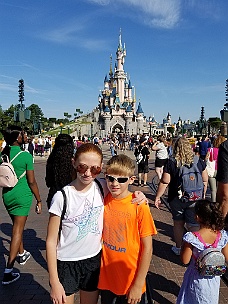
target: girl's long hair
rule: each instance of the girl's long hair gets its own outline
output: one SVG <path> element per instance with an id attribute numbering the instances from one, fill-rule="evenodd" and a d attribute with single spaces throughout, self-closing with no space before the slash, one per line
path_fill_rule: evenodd
<path id="1" fill-rule="evenodd" d="M 177 166 L 179 167 L 183 165 L 189 165 L 193 163 L 194 153 L 188 139 L 184 138 L 185 137 L 181 137 L 177 139 L 174 145 L 173 151 L 173 155 L 177 162 Z"/>

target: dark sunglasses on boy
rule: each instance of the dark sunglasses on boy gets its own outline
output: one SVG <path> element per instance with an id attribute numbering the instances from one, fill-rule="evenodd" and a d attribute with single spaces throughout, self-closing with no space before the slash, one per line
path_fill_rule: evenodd
<path id="1" fill-rule="evenodd" d="M 88 166 L 85 164 L 80 164 L 76 167 L 76 171 L 80 173 L 80 174 L 84 174 L 89 168 L 90 170 L 90 172 L 94 175 L 96 175 L 100 173 L 101 171 L 101 167 L 97 166 Z"/>
<path id="2" fill-rule="evenodd" d="M 124 183 L 126 183 L 129 179 L 129 177 L 114 177 L 110 175 L 108 175 L 106 174 L 105 176 L 108 181 L 113 182 L 114 182 L 114 180 L 121 184 Z"/>

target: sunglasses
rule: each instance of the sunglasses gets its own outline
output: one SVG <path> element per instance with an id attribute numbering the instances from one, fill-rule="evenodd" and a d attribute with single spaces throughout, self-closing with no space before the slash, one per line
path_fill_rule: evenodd
<path id="1" fill-rule="evenodd" d="M 129 177 L 117 177 L 117 178 L 110 175 L 105 175 L 106 179 L 110 182 L 114 182 L 114 180 L 121 184 L 124 183 L 126 183 L 129 179 Z"/>
<path id="2" fill-rule="evenodd" d="M 100 173 L 101 171 L 101 167 L 97 166 L 88 166 L 85 164 L 80 164 L 76 167 L 76 171 L 80 173 L 80 174 L 84 174 L 89 168 L 90 170 L 90 172 L 94 175 L 96 175 Z"/>

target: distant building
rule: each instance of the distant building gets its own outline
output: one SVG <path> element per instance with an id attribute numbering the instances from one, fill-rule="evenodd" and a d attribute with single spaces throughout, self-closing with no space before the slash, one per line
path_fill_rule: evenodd
<path id="1" fill-rule="evenodd" d="M 104 87 L 98 97 L 98 107 L 93 112 L 94 119 L 93 120 L 94 124 L 93 129 L 94 133 L 97 132 L 101 136 L 107 136 L 114 133 L 137 134 L 142 134 L 148 132 L 148 124 L 144 116 L 141 102 L 139 102 L 136 110 L 136 103 L 135 88 L 132 86 L 131 81 L 124 69 L 124 64 L 126 56 L 126 50 L 125 43 L 123 46 L 122 43 L 121 31 L 119 37 L 119 42 L 116 53 L 116 60 L 114 70 L 112 68 L 112 55 L 110 58 L 110 66 L 109 75 L 104 77 Z"/>

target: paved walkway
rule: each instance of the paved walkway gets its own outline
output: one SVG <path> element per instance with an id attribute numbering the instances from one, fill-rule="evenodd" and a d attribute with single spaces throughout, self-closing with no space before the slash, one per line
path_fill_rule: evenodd
<path id="1" fill-rule="evenodd" d="M 41 215 L 37 215 L 33 207 L 25 227 L 24 238 L 25 248 L 31 252 L 32 257 L 23 267 L 15 262 L 15 268 L 21 272 L 21 278 L 16 282 L 8 286 L 4 286 L 0 285 L 0 304 L 27 304 L 31 303 L 36 304 L 50 304 L 49 287 L 47 269 L 45 258 L 45 244 L 46 230 L 48 219 L 48 213 L 45 201 L 48 192 L 44 181 L 46 158 L 36 157 L 35 162 L 35 173 L 43 201 L 43 211 Z M 178 257 L 171 252 L 171 246 L 173 245 L 172 234 L 172 219 L 169 210 L 164 206 L 159 210 L 154 207 L 152 203 L 154 198 L 154 195 L 149 187 L 139 188 L 136 186 L 132 186 L 132 190 L 140 189 L 145 193 L 149 200 L 152 214 L 158 231 L 158 235 L 154 237 L 153 244 L 154 251 L 148 275 L 148 282 L 152 296 L 155 302 L 163 304 L 175 303 L 183 277 L 186 268 L 181 265 Z M 0 205 L 0 221 L 1 225 L 0 238 L 0 280 L 1 280 L 5 265 L 5 260 L 8 254 L 11 230 L 12 226 L 9 217 L 4 208 L 2 202 Z M 221 281 L 220 296 L 220 304 L 228 303 L 228 289 L 225 284 Z M 154 153 L 151 153 L 150 164 L 149 181 L 151 181 L 154 175 Z M 110 153 L 107 146 L 103 146 L 104 160 L 110 159 Z M 125 151 L 126 154 L 133 158 L 133 152 L 129 151 Z M 152 304 L 150 296 L 148 297 L 148 304 Z M 74 303 L 79 303 L 77 295 Z"/>

